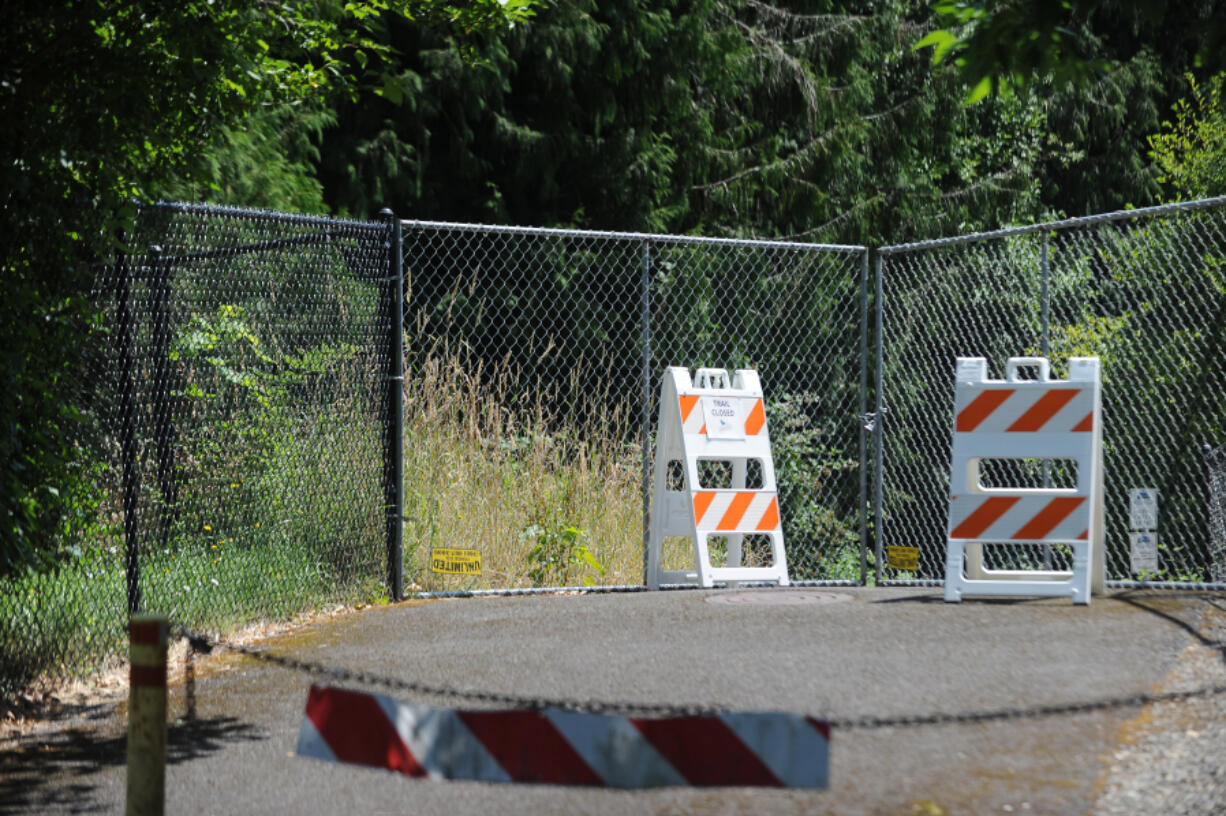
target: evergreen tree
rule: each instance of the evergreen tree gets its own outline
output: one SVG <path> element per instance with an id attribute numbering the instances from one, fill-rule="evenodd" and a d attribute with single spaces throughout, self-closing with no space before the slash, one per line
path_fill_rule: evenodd
<path id="1" fill-rule="evenodd" d="M 572 3 L 543 9 L 530 28 L 503 32 L 480 46 L 481 67 L 465 72 L 445 39 L 402 26 L 389 27 L 390 46 L 403 56 L 399 76 L 416 90 L 407 104 L 398 107 L 368 96 L 340 109 L 336 128 L 326 131 L 320 170 L 328 201 L 342 212 L 367 213 L 385 201 L 418 218 L 758 236 L 805 236 L 817 240 L 862 241 L 903 238 L 1027 217 L 1036 211 L 1034 168 L 1043 145 L 1044 116 L 1034 99 L 1002 101 L 968 112 L 959 104 L 960 88 L 954 71 L 932 72 L 911 47 L 929 12 L 898 0 L 861 11 L 862 4 L 802 3 L 791 9 L 750 0 L 625 0 L 617 3 Z M 1003 132 L 1011 149 L 1007 152 L 991 146 Z"/>
<path id="2" fill-rule="evenodd" d="M 120 247 L 138 201 L 173 195 L 273 204 L 273 194 L 314 209 L 319 193 L 303 162 L 310 149 L 293 129 L 304 120 L 282 107 L 297 102 L 320 124 L 331 94 L 352 94 L 365 83 L 378 81 L 384 93 L 404 91 L 384 69 L 390 56 L 380 32 L 384 15 L 450 29 L 457 46 L 467 48 L 469 34 L 523 19 L 533 11 L 528 0 L 485 0 L 456 7 L 434 0 L 253 4 L 231 0 L 187 0 L 171 4 L 74 0 L 69 6 L 24 4 L 7 14 L 0 35 L 0 152 L 0 273 L 6 296 L 0 300 L 0 368 L 4 378 L 0 396 L 0 575 L 55 561 L 57 532 L 83 497 L 88 419 L 78 401 L 77 376 L 88 332 L 104 331 L 87 296 L 96 266 Z"/>

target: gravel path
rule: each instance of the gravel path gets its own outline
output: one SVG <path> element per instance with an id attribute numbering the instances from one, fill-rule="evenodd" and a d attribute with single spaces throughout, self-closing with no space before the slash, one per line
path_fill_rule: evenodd
<path id="1" fill-rule="evenodd" d="M 1123 728 L 1120 746 L 1110 759 L 1104 790 L 1093 811 L 1097 816 L 1133 816 L 1140 813 L 1185 814 L 1189 816 L 1221 816 L 1226 813 L 1226 693 L 1183 701 L 1153 704 Z M 1201 610 L 1200 621 L 1190 622 L 1196 640 L 1184 650 L 1161 690 L 1171 692 L 1226 685 L 1226 598 L 1210 599 Z"/>

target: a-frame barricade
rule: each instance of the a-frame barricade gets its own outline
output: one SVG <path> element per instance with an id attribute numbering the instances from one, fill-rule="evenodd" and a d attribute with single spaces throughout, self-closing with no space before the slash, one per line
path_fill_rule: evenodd
<path id="1" fill-rule="evenodd" d="M 1070 597 L 1074 603 L 1089 604 L 1092 592 L 1105 592 L 1101 388 L 1098 358 L 1069 358 L 1069 380 L 1050 380 L 1047 358 L 1026 357 L 1008 359 L 1005 380 L 989 380 L 984 358 L 959 358 L 957 367 L 944 600 L 954 602 L 973 595 L 1045 596 Z M 981 462 L 986 459 L 1074 461 L 1077 471 L 1075 488 L 1033 487 L 984 487 L 981 478 Z M 1068 547 L 1072 555 L 1072 571 L 1021 568 L 993 569 L 984 568 L 984 546 L 1037 545 Z M 1038 368 L 1038 379 L 1022 379 L 1018 373 L 1021 368 Z"/>
<path id="2" fill-rule="evenodd" d="M 775 476 L 761 386 L 756 370 L 737 370 L 731 379 L 726 370 L 698 368 L 692 381 L 688 368 L 671 366 L 663 374 L 657 434 L 653 498 L 647 556 L 647 585 L 656 590 L 663 584 L 690 584 L 708 588 L 721 583 L 764 582 L 785 586 L 789 583 Z M 664 538 L 679 535 L 693 540 L 694 567 L 685 569 L 663 569 L 661 565 Z M 742 566 L 742 544 L 746 535 L 769 538 L 770 564 L 761 566 Z M 704 486 L 700 480 L 699 461 L 724 462 L 732 469 L 729 486 Z M 726 541 L 726 566 L 712 567 L 709 540 L 717 535 Z M 679 463 L 683 473 L 677 474 L 671 463 Z M 746 485 L 754 461 L 752 485 Z"/>

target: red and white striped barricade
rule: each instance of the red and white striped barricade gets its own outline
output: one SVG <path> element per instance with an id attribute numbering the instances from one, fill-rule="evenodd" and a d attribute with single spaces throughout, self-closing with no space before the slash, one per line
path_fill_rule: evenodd
<path id="1" fill-rule="evenodd" d="M 1007 595 L 1071 597 L 1074 603 L 1089 604 L 1092 592 L 1105 591 L 1101 392 L 1099 359 L 1069 358 L 1069 380 L 1052 380 L 1047 358 L 1024 357 L 1008 359 L 1005 380 L 989 380 L 984 358 L 958 358 L 944 600 L 958 603 L 966 595 Z M 984 487 L 980 477 L 980 462 L 985 459 L 1073 460 L 1078 471 L 1075 488 L 1026 487 Z M 983 565 L 983 546 L 1036 544 L 1068 547 L 1072 553 L 1072 572 L 1037 569 L 986 569 Z M 1038 368 L 1038 379 L 1021 379 L 1018 368 Z"/>
<path id="2" fill-rule="evenodd" d="M 654 485 L 648 546 L 647 586 L 657 590 L 661 584 L 694 584 L 709 588 L 719 582 L 764 581 L 786 586 L 789 582 L 775 476 L 761 386 L 755 370 L 737 370 L 730 379 L 726 370 L 698 368 L 692 381 L 688 368 L 671 366 L 663 374 L 657 432 Z M 683 535 L 693 541 L 694 569 L 663 569 L 661 563 L 664 538 Z M 744 535 L 767 536 L 772 563 L 764 566 L 742 566 L 742 545 Z M 729 487 L 711 487 L 700 484 L 699 460 L 726 462 L 732 467 Z M 720 535 L 727 543 L 726 566 L 711 567 L 709 538 Z M 679 461 L 684 471 L 683 485 L 670 485 L 669 465 Z M 757 460 L 760 484 L 746 487 L 750 460 Z"/>
<path id="3" fill-rule="evenodd" d="M 744 786 L 820 788 L 828 787 L 830 727 L 827 723 L 805 716 L 783 713 L 726 713 L 658 718 L 640 718 L 553 708 L 510 710 L 455 710 L 409 704 L 384 696 L 313 685 L 310 691 L 297 745 L 297 755 L 396 771 L 414 778 L 605 787 L 629 789 L 681 786 Z"/>

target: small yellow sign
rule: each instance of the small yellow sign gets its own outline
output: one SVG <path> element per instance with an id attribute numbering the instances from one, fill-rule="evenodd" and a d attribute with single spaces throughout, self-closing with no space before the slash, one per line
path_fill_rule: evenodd
<path id="1" fill-rule="evenodd" d="M 433 572 L 444 574 L 480 575 L 482 571 L 480 550 L 472 549 L 446 548 L 432 548 L 431 553 L 431 566 Z"/>
<path id="2" fill-rule="evenodd" d="M 903 571 L 917 571 L 919 567 L 919 547 L 887 546 L 887 565 L 892 569 Z"/>

